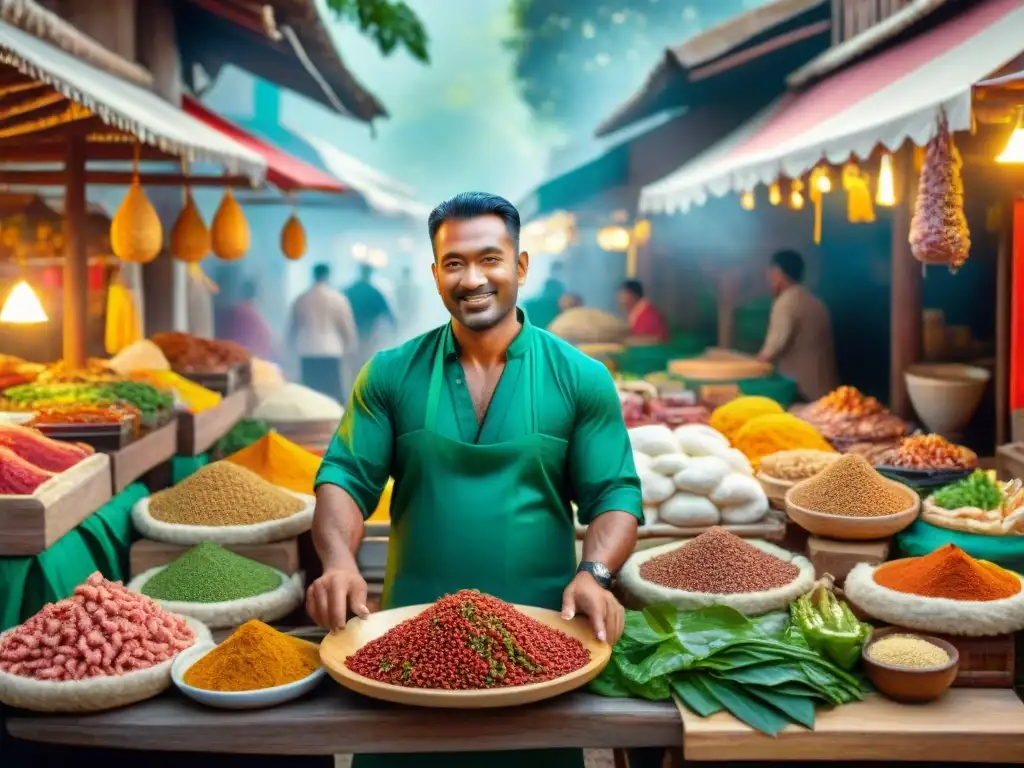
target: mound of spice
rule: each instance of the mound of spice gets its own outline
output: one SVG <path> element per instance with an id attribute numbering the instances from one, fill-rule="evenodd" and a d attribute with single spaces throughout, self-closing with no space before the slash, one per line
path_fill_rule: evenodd
<path id="1" fill-rule="evenodd" d="M 925 556 L 896 560 L 880 566 L 874 573 L 874 581 L 881 586 L 895 591 L 927 597 L 966 601 L 991 601 L 1009 598 L 1021 593 L 1021 580 L 1017 575 L 986 561 L 976 560 L 954 544 L 948 544 Z"/>
<path id="2" fill-rule="evenodd" d="M 321 459 L 304 448 L 275 432 L 270 432 L 247 447 L 228 456 L 225 460 L 253 471 L 263 479 L 272 484 L 298 493 L 313 494 L 315 477 L 321 463 Z"/>
<path id="3" fill-rule="evenodd" d="M 640 566 L 640 577 L 646 581 L 670 588 L 699 593 L 728 594 L 761 592 L 788 585 L 799 576 L 799 568 L 758 548 L 720 527 L 714 527 L 676 549 L 648 560 Z"/>
<path id="4" fill-rule="evenodd" d="M 890 515 L 907 510 L 913 503 L 912 491 L 905 489 L 886 479 L 871 467 L 861 455 L 845 454 L 813 477 L 801 483 L 790 492 L 790 500 L 798 506 L 821 514 L 854 517 L 876 517 Z"/>
<path id="5" fill-rule="evenodd" d="M 759 466 L 760 472 L 769 477 L 786 481 L 799 481 L 812 477 L 834 462 L 841 456 L 837 453 L 811 449 L 796 449 L 776 452 L 762 458 Z"/>
<path id="6" fill-rule="evenodd" d="M 910 436 L 902 439 L 897 447 L 882 457 L 882 462 L 888 466 L 919 470 L 955 470 L 972 469 L 977 466 L 977 456 L 967 448 L 954 444 L 937 434 L 924 434 Z"/>
<path id="7" fill-rule="evenodd" d="M 467 690 L 514 686 L 545 681 L 560 677 L 583 667 L 589 662 L 590 654 L 580 641 L 524 615 L 507 603 L 474 590 L 462 590 L 453 595 L 447 595 L 419 615 L 402 623 L 366 645 L 346 660 L 346 666 L 355 673 L 380 682 L 412 688 Z"/>
<path id="8" fill-rule="evenodd" d="M 142 593 L 157 600 L 194 603 L 215 603 L 243 599 L 273 591 L 281 586 L 281 576 L 277 571 L 265 565 L 241 556 L 210 542 L 204 542 L 189 550 L 147 581 L 142 587 Z"/>
<path id="9" fill-rule="evenodd" d="M 175 486 L 155 494 L 150 498 L 149 513 L 155 519 L 166 523 L 210 526 L 249 525 L 287 518 L 303 509 L 306 505 L 296 497 L 269 483 L 250 470 L 230 462 L 219 461 L 204 467 Z"/>
<path id="10" fill-rule="evenodd" d="M 949 663 L 951 657 L 944 649 L 918 636 L 897 634 L 884 637 L 868 647 L 867 655 L 871 660 L 884 665 L 906 669 L 925 669 L 941 667 Z"/>
<path id="11" fill-rule="evenodd" d="M 196 637 L 183 619 L 165 612 L 151 599 L 127 590 L 120 583 L 107 581 L 97 572 L 75 589 L 71 597 L 45 606 L 42 610 L 6 635 L 0 645 L 0 671 L 23 677 L 56 682 L 115 676 L 146 669 L 170 660 L 179 652 L 193 645 Z"/>
<path id="12" fill-rule="evenodd" d="M 316 645 L 282 633 L 257 620 L 250 620 L 244 624 L 218 646 L 200 659 L 187 670 L 183 677 L 185 683 L 195 688 L 221 692 L 235 692 L 261 690 L 289 684 L 304 679 L 320 668 L 319 650 Z"/>

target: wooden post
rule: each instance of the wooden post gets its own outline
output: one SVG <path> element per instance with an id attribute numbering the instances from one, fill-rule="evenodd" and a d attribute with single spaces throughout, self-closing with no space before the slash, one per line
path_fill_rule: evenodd
<path id="1" fill-rule="evenodd" d="M 66 248 L 63 271 L 63 360 L 70 369 L 77 369 L 84 366 L 87 356 L 86 342 L 88 285 L 87 276 L 87 238 L 86 175 L 86 140 L 84 136 L 69 139 L 66 165 L 67 177 L 65 195 L 64 233 Z"/>
<path id="2" fill-rule="evenodd" d="M 915 176 L 913 172 L 913 147 L 908 141 L 893 157 L 896 200 L 891 223 L 891 301 L 890 340 L 891 353 L 890 390 L 890 409 L 901 418 L 910 418 L 913 414 L 904 377 L 905 368 L 921 360 L 922 336 L 922 266 L 912 255 L 909 242 L 909 235 L 915 195 Z"/>
<path id="3" fill-rule="evenodd" d="M 738 275 L 734 269 L 729 269 L 718 276 L 718 319 L 717 346 L 723 349 L 733 349 L 735 345 L 735 314 L 738 306 L 739 290 Z"/>
<path id="4" fill-rule="evenodd" d="M 997 448 L 1008 441 L 1010 409 L 1009 403 L 1010 371 L 1010 346 L 1012 287 L 1013 201 L 1012 196 L 1004 196 L 997 261 L 996 298 L 995 316 L 996 330 L 995 394 L 995 440 Z"/>

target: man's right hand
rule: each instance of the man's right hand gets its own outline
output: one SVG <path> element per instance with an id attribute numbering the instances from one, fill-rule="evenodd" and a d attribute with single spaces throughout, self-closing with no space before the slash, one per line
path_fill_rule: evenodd
<path id="1" fill-rule="evenodd" d="M 366 605 L 367 597 L 367 584 L 357 570 L 348 568 L 327 569 L 307 590 L 306 609 L 311 618 L 320 626 L 331 631 L 344 628 L 349 609 L 360 618 L 366 618 L 369 612 Z"/>

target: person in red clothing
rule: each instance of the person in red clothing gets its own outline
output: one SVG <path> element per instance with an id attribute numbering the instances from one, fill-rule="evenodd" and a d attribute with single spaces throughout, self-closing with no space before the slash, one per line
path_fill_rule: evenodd
<path id="1" fill-rule="evenodd" d="M 619 305 L 625 316 L 630 330 L 630 335 L 633 339 L 650 343 L 663 343 L 668 341 L 669 336 L 667 324 L 658 309 L 645 298 L 642 284 L 636 280 L 626 280 L 621 285 L 618 292 L 618 299 Z"/>

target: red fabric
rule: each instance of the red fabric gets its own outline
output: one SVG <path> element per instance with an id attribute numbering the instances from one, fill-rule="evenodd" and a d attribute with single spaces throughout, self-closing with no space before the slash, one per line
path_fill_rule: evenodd
<path id="1" fill-rule="evenodd" d="M 649 302 L 643 301 L 630 316 L 630 332 L 632 336 L 655 338 L 661 341 L 667 341 L 669 336 L 666 322 L 659 311 Z"/>
<path id="2" fill-rule="evenodd" d="M 775 148 L 816 127 L 837 112 L 872 96 L 891 84 L 926 65 L 945 52 L 962 44 L 975 35 L 1000 22 L 1002 18 L 1020 7 L 1020 0 L 990 0 L 960 14 L 954 19 L 832 75 L 802 93 L 791 96 L 789 102 L 772 116 L 750 137 L 736 146 L 717 162 L 725 163 Z"/>
<path id="3" fill-rule="evenodd" d="M 1015 199 L 1013 209 L 1013 235 L 1011 267 L 1012 273 L 1010 348 L 1010 411 L 1024 408 L 1024 199 Z"/>
<path id="4" fill-rule="evenodd" d="M 188 114 L 237 142 L 261 155 L 268 165 L 267 180 L 283 191 L 307 190 L 337 193 L 344 193 L 347 189 L 334 177 L 303 161 L 254 136 L 228 120 L 206 108 L 203 104 L 191 97 L 185 96 L 183 100 L 183 108 Z"/>

